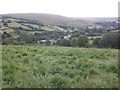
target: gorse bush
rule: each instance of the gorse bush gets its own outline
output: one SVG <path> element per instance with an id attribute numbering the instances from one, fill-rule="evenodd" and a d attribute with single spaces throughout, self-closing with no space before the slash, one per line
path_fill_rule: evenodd
<path id="1" fill-rule="evenodd" d="M 50 87 L 51 85 L 51 88 L 62 88 L 69 87 L 68 84 L 69 83 L 68 80 L 64 79 L 64 77 L 57 75 L 56 75 L 51 79 L 50 83 L 51 83 Z"/>

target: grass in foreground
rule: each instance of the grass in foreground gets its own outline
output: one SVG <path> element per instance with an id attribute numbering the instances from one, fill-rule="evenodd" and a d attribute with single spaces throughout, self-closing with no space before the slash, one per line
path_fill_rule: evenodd
<path id="1" fill-rule="evenodd" d="M 118 87 L 118 66 L 117 62 L 118 58 L 118 51 L 113 49 L 106 49 L 86 48 L 82 48 L 62 47 L 58 47 L 48 46 L 50 47 L 44 46 L 22 46 L 18 45 L 20 46 L 3 46 L 3 50 L 2 55 L 3 55 L 2 60 L 2 64 L 3 64 L 2 68 L 3 72 L 3 79 L 2 77 L 3 83 L 3 88 L 17 87 L 30 88 L 30 87 L 35 88 L 44 88 L 42 87 L 51 88 L 59 88 L 57 87 L 64 88 L 68 88 L 66 87 L 73 88 L 113 88 Z"/>

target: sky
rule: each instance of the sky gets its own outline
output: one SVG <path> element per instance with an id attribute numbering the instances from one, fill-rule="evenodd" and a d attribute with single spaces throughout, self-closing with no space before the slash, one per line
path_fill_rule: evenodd
<path id="1" fill-rule="evenodd" d="M 117 17 L 118 15 L 118 4 L 119 0 L 0 0 L 0 14 L 17 13 L 45 13 L 61 15 L 71 17 Z"/>

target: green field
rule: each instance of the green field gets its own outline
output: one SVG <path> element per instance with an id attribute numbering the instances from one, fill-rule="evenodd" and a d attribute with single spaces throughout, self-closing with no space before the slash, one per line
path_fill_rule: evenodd
<path id="1" fill-rule="evenodd" d="M 35 88 L 41 88 L 45 87 L 54 88 L 63 87 L 68 88 L 66 87 L 75 88 L 117 88 L 118 86 L 118 53 L 117 49 L 107 49 L 87 48 L 75 48 L 69 47 L 49 46 L 34 46 L 30 45 L 30 46 L 20 45 L 16 46 L 14 45 L 4 46 L 3 44 L 2 57 L 2 64 L 3 78 L 2 76 L 3 84 L 3 88 L 17 87 L 21 87 L 25 88 L 30 87 Z"/>
<path id="2" fill-rule="evenodd" d="M 30 30 L 32 29 L 26 26 L 24 26 L 16 22 L 11 22 L 13 23 L 8 23 L 8 26 L 11 27 L 18 27 L 16 28 L 21 27 L 24 29 L 26 29 Z"/>
<path id="3" fill-rule="evenodd" d="M 93 39 L 100 38 L 104 37 L 102 36 L 88 36 L 89 42 L 89 44 L 92 44 L 93 43 Z"/>
<path id="4" fill-rule="evenodd" d="M 98 38 L 102 38 L 102 36 L 88 36 L 88 39 L 92 39 L 93 37 L 93 39 Z"/>

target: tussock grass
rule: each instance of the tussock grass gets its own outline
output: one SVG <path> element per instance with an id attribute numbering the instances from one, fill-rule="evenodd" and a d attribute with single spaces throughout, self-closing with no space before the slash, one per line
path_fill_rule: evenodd
<path id="1" fill-rule="evenodd" d="M 3 86 L 4 88 L 17 87 L 22 87 L 27 88 L 25 87 L 31 88 L 29 87 L 36 88 L 59 88 L 65 88 L 69 87 L 74 88 L 113 88 L 118 87 L 118 51 L 114 49 L 107 49 L 87 48 L 79 48 L 51 46 L 38 46 L 16 45 L 18 46 L 12 45 L 14 46 L 11 45 L 7 46 L 3 46 L 2 58 L 2 62 L 3 66 L 2 65 L 3 75 L 2 79 L 3 81 Z"/>

